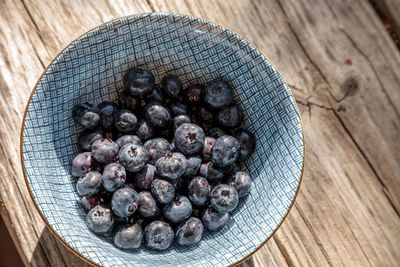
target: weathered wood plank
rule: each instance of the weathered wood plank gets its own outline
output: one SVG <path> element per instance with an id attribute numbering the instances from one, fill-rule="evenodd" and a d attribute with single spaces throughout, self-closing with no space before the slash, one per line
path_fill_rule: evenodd
<path id="1" fill-rule="evenodd" d="M 384 23 L 390 23 L 391 27 L 391 29 L 398 39 L 399 37 L 400 39 L 400 17 L 398 12 L 400 9 L 400 1 L 396 0 L 369 0 L 371 3 L 377 10 L 383 20 Z M 400 46 L 400 43 L 397 45 Z"/>
<path id="2" fill-rule="evenodd" d="M 400 55 L 369 3 L 365 0 L 345 1 L 304 0 L 298 1 L 245 1 L 235 0 L 227 2 L 209 0 L 191 1 L 187 0 L 157 1 L 44 1 L 23 0 L 0 2 L 0 63 L 0 141 L 2 161 L 0 168 L 0 195 L 10 223 L 9 228 L 25 261 L 34 266 L 84 266 L 84 262 L 64 247 L 45 227 L 34 207 L 25 187 L 19 161 L 19 145 L 16 141 L 26 100 L 42 70 L 63 47 L 89 29 L 111 19 L 136 13 L 158 11 L 183 13 L 205 18 L 227 27 L 245 37 L 254 44 L 275 64 L 292 88 L 302 113 L 306 143 L 306 162 L 302 186 L 295 206 L 273 238 L 247 261 L 242 266 L 326 265 L 335 266 L 352 265 L 393 266 L 400 262 L 400 255 L 396 252 L 400 246 L 400 222 L 398 213 L 400 206 L 400 145 L 397 140 L 400 126 L 400 71 Z M 399 13 L 398 7 L 392 5 L 394 15 Z"/>

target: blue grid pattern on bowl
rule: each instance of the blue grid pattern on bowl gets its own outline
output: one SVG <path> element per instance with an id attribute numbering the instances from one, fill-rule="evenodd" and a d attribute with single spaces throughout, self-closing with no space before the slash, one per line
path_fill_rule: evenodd
<path id="1" fill-rule="evenodd" d="M 246 41 L 228 30 L 207 21 L 182 15 L 152 13 L 122 18 L 103 25 L 87 33 L 75 41 L 60 54 L 45 72 L 37 86 L 28 107 L 23 132 L 23 161 L 29 186 L 40 210 L 53 229 L 75 250 L 91 261 L 104 266 L 223 266 L 235 263 L 252 252 L 269 237 L 284 217 L 293 200 L 301 178 L 303 158 L 303 139 L 300 118 L 290 91 L 279 74 L 265 57 Z M 244 126 L 256 134 L 258 147 L 252 157 L 245 162 L 245 167 L 252 177 L 253 185 L 249 196 L 240 202 L 239 206 L 232 215 L 232 219 L 222 231 L 215 233 L 207 233 L 197 246 L 183 249 L 174 247 L 164 252 L 155 252 L 144 249 L 136 251 L 122 251 L 113 246 L 109 236 L 101 237 L 94 234 L 86 227 L 84 213 L 79 205 L 79 197 L 75 189 L 75 179 L 69 175 L 69 165 L 77 151 L 77 135 L 81 130 L 71 119 L 72 106 L 84 100 L 97 104 L 104 100 L 116 100 L 122 86 L 122 76 L 133 65 L 152 70 L 158 84 L 164 74 L 173 73 L 180 77 L 185 85 L 196 82 L 205 83 L 219 77 L 229 82 L 235 90 L 235 100 L 245 111 Z"/>

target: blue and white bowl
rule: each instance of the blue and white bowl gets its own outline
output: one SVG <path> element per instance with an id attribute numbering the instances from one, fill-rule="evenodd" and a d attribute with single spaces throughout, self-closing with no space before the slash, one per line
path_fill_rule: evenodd
<path id="1" fill-rule="evenodd" d="M 239 263 L 254 252 L 270 237 L 284 219 L 295 198 L 302 175 L 304 150 L 303 137 L 300 116 L 291 92 L 280 75 L 267 59 L 254 47 L 241 37 L 222 27 L 201 19 L 180 15 L 152 13 L 136 15 L 115 20 L 100 26 L 83 35 L 62 51 L 46 70 L 34 90 L 28 103 L 22 130 L 22 143 L 23 167 L 29 190 L 44 220 L 56 236 L 79 256 L 92 263 L 105 266 L 223 266 Z M 85 225 L 85 215 L 79 204 L 80 199 L 75 188 L 75 180 L 69 173 L 70 163 L 77 151 L 77 135 L 81 130 L 74 122 L 71 116 L 72 107 L 79 102 L 88 101 L 97 104 L 105 100 L 117 101 L 122 84 L 123 74 L 134 65 L 153 71 L 157 84 L 166 73 L 173 73 L 181 78 L 185 86 L 195 82 L 206 83 L 216 78 L 228 81 L 235 90 L 235 101 L 240 104 L 245 112 L 244 126 L 256 134 L 257 140 L 256 152 L 244 163 L 253 180 L 250 194 L 232 214 L 232 219 L 224 229 L 216 233 L 207 233 L 197 246 L 181 249 L 174 247 L 164 252 L 156 252 L 145 249 L 134 251 L 122 251 L 113 246 L 110 237 L 96 236 Z"/>

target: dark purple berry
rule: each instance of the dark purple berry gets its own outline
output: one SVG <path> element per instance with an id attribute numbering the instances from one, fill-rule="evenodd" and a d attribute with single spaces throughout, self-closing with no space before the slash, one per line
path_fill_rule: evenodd
<path id="1" fill-rule="evenodd" d="M 100 115 L 100 122 L 103 128 L 107 130 L 112 130 L 114 127 L 114 120 L 115 116 L 118 112 L 119 109 L 115 103 L 108 101 L 102 101 L 97 107 L 99 111 Z"/>
<path id="2" fill-rule="evenodd" d="M 153 197 L 151 193 L 147 191 L 143 191 L 139 193 L 139 200 L 138 204 L 139 206 L 138 211 L 141 216 L 145 218 L 153 218 L 158 216 L 160 212 L 156 202 Z"/>
<path id="3" fill-rule="evenodd" d="M 243 160 L 247 159 L 254 151 L 256 142 L 254 135 L 249 131 L 245 129 L 238 131 L 235 135 L 240 144 L 240 159 Z"/>
<path id="4" fill-rule="evenodd" d="M 220 80 L 215 80 L 209 83 L 208 83 L 204 91 L 204 101 L 209 108 L 214 109 L 222 109 L 229 106 L 232 103 L 233 99 L 233 92 L 231 88 L 224 82 Z"/>
<path id="5" fill-rule="evenodd" d="M 155 173 L 156 169 L 154 165 L 148 164 L 146 164 L 140 171 L 135 174 L 134 179 L 134 184 L 141 190 L 149 190 L 151 186 L 151 184 L 155 177 Z"/>
<path id="6" fill-rule="evenodd" d="M 203 224 L 200 219 L 193 217 L 192 217 L 177 227 L 176 234 L 175 233 L 176 244 L 180 246 L 188 246 L 193 245 L 197 243 L 201 240 L 203 234 L 204 228 Z"/>
<path id="7" fill-rule="evenodd" d="M 171 149 L 170 144 L 166 139 L 162 138 L 155 138 L 157 139 L 152 139 L 147 141 L 144 145 L 144 146 L 147 150 L 149 154 L 149 161 L 150 163 L 155 164 L 157 160 L 167 154 L 171 153 Z"/>
<path id="8" fill-rule="evenodd" d="M 92 152 L 94 157 L 98 162 L 103 163 L 110 163 L 115 161 L 118 155 L 119 148 L 118 144 L 113 141 L 110 139 L 102 139 L 95 141 L 92 145 Z"/>
<path id="9" fill-rule="evenodd" d="M 154 179 L 151 185 L 151 192 L 153 196 L 159 203 L 164 204 L 170 203 L 173 199 L 175 195 L 175 190 L 173 185 L 167 181 L 159 179 Z"/>
<path id="10" fill-rule="evenodd" d="M 218 138 L 212 147 L 212 159 L 213 163 L 222 167 L 226 166 L 234 162 L 238 159 L 240 152 L 240 145 L 237 139 L 233 137 L 228 135 L 225 135 Z"/>
<path id="11" fill-rule="evenodd" d="M 174 142 L 177 149 L 181 152 L 186 155 L 191 155 L 196 153 L 200 151 L 203 147 L 205 139 L 205 136 L 202 128 L 197 125 L 190 123 L 184 123 L 179 126 L 175 132 L 174 137 Z"/>
<path id="12" fill-rule="evenodd" d="M 177 100 L 175 99 L 179 99 L 180 95 L 181 94 L 183 90 L 183 86 L 181 82 L 177 76 L 171 75 L 166 75 L 162 80 L 162 88 L 165 94 L 172 99 Z"/>
<path id="13" fill-rule="evenodd" d="M 211 203 L 212 205 L 217 211 L 222 212 L 229 212 L 233 210 L 237 206 L 239 197 L 237 192 L 235 188 L 232 186 L 224 184 L 220 184 L 213 188 L 210 195 L 211 197 Z"/>
<path id="14" fill-rule="evenodd" d="M 168 223 L 160 221 L 154 221 L 148 225 L 147 226 L 144 231 L 144 234 L 145 244 L 148 248 L 162 251 L 168 249 L 171 245 L 174 239 L 174 232 Z"/>
<path id="15" fill-rule="evenodd" d="M 173 123 L 174 130 L 176 130 L 181 124 L 186 123 L 190 123 L 191 121 L 190 117 L 187 115 L 179 115 L 175 117 L 174 116 Z"/>
<path id="16" fill-rule="evenodd" d="M 156 85 L 153 88 L 153 89 L 150 94 L 146 95 L 146 100 L 150 102 L 153 101 L 157 101 L 163 103 L 165 100 L 162 90 Z"/>
<path id="17" fill-rule="evenodd" d="M 102 170 L 100 165 L 95 159 L 92 152 L 85 152 L 80 154 L 79 154 L 75 157 L 71 163 L 71 175 L 75 177 L 80 177 L 84 175 L 86 173 L 93 171 L 98 171 Z"/>
<path id="18" fill-rule="evenodd" d="M 162 177 L 174 180 L 182 176 L 186 169 L 187 163 L 186 164 L 186 159 L 184 155 L 178 152 L 173 152 L 175 153 L 170 153 L 165 155 L 157 160 L 155 166 L 156 166 L 157 174 Z"/>
<path id="19" fill-rule="evenodd" d="M 86 218 L 86 222 L 90 230 L 97 234 L 103 234 L 107 233 L 113 228 L 114 220 L 110 209 L 106 208 L 101 205 L 98 205 L 89 211 Z"/>
<path id="20" fill-rule="evenodd" d="M 205 228 L 212 232 L 220 230 L 225 226 L 230 219 L 229 213 L 227 212 L 219 212 L 215 210 L 216 209 L 210 207 L 204 211 L 201 218 Z"/>
<path id="21" fill-rule="evenodd" d="M 192 203 L 196 206 L 203 206 L 208 203 L 210 192 L 210 186 L 208 183 L 207 179 L 203 177 L 197 176 L 190 181 L 188 188 L 189 193 L 188 196 Z"/>
<path id="22" fill-rule="evenodd" d="M 241 170 L 241 168 L 237 162 L 233 162 L 233 163 L 226 166 L 222 168 L 223 170 L 224 175 L 228 177 L 232 176 L 232 175 Z"/>
<path id="23" fill-rule="evenodd" d="M 166 107 L 161 104 L 157 102 L 152 102 L 145 106 L 145 116 L 147 121 L 153 126 L 157 128 L 163 128 L 167 127 L 170 123 L 171 119 L 171 115 L 169 111 Z"/>
<path id="24" fill-rule="evenodd" d="M 95 195 L 87 196 L 83 196 L 81 199 L 81 205 L 85 211 L 86 212 L 88 212 L 96 206 L 100 204 L 101 203 L 101 199 L 99 195 L 97 194 L 93 194 Z"/>
<path id="25" fill-rule="evenodd" d="M 242 112 L 238 106 L 234 105 L 231 106 L 220 111 L 217 116 L 217 120 L 219 125 L 223 127 L 232 128 L 238 126 L 242 121 L 243 117 Z"/>
<path id="26" fill-rule="evenodd" d="M 204 86 L 199 84 L 195 84 L 193 85 L 188 87 L 183 93 L 183 100 L 189 105 L 193 105 L 195 106 L 201 103 L 202 99 L 202 95 L 204 88 Z"/>
<path id="27" fill-rule="evenodd" d="M 115 114 L 115 120 L 114 118 L 115 126 L 119 132 L 129 132 L 135 130 L 138 122 L 136 115 L 131 111 L 127 109 L 122 109 Z"/>
<path id="28" fill-rule="evenodd" d="M 127 144 L 143 145 L 141 140 L 140 140 L 138 136 L 134 135 L 124 135 L 120 137 L 116 140 L 117 145 L 118 143 L 119 148 L 121 148 Z"/>
<path id="29" fill-rule="evenodd" d="M 198 170 L 199 171 L 202 160 L 200 157 L 194 156 L 193 157 L 189 157 L 187 160 L 187 166 L 185 171 L 182 177 L 189 178 L 197 174 Z"/>
<path id="30" fill-rule="evenodd" d="M 252 184 L 250 176 L 245 172 L 239 171 L 232 176 L 231 176 L 227 182 L 227 184 L 233 186 L 237 190 L 239 197 L 241 197 L 245 196 L 250 192 L 251 184 Z"/>
<path id="31" fill-rule="evenodd" d="M 127 225 L 122 226 L 117 232 L 114 237 L 114 243 L 118 248 L 125 249 L 135 249 L 139 248 L 141 244 L 143 239 L 143 235 L 141 226 L 137 224 L 135 224 L 131 226 L 125 226 Z"/>
<path id="32" fill-rule="evenodd" d="M 144 142 L 151 138 L 155 135 L 155 129 L 151 124 L 144 120 L 143 120 L 139 122 L 137 132 L 136 132 L 139 138 Z"/>
<path id="33" fill-rule="evenodd" d="M 222 179 L 224 176 L 224 174 L 222 170 L 214 165 L 212 162 L 208 162 L 203 164 L 200 166 L 200 175 L 201 175 L 207 178 L 207 180 L 213 183 L 219 183 Z"/>
<path id="34" fill-rule="evenodd" d="M 78 179 L 76 186 L 77 191 L 79 195 L 83 196 L 87 196 L 95 194 L 99 192 L 101 188 L 102 184 L 102 176 L 99 172 L 95 171 L 87 173 L 86 173 Z"/>
<path id="35" fill-rule="evenodd" d="M 78 140 L 78 144 L 81 149 L 85 151 L 90 151 L 92 143 L 100 139 L 103 139 L 105 136 L 105 134 L 103 130 L 99 128 L 95 129 L 88 129 L 84 131 L 79 135 Z"/>
<path id="36" fill-rule="evenodd" d="M 123 82 L 125 89 L 130 95 L 135 96 L 140 96 L 145 95 L 149 93 L 153 90 L 154 86 L 154 75 L 150 72 L 152 71 L 139 69 L 135 69 L 130 70 L 124 75 Z"/>
<path id="37" fill-rule="evenodd" d="M 98 109 L 93 106 L 92 104 L 85 102 L 85 103 L 74 106 L 72 112 L 72 116 L 76 123 L 80 125 L 85 128 L 94 128 L 99 125 L 100 121 L 100 115 Z"/>
<path id="38" fill-rule="evenodd" d="M 103 186 L 107 191 L 112 192 L 116 191 L 119 188 L 123 186 L 126 180 L 126 172 L 124 167 L 119 163 L 110 163 L 104 168 L 103 175 Z"/>
<path id="39" fill-rule="evenodd" d="M 177 223 L 189 218 L 192 212 L 192 206 L 188 198 L 184 196 L 179 196 L 175 198 L 176 199 L 163 207 L 163 213 L 165 218 L 174 223 Z"/>
<path id="40" fill-rule="evenodd" d="M 171 111 L 174 116 L 183 115 L 187 115 L 189 111 L 187 106 L 179 102 L 170 102 L 169 105 L 169 107 Z"/>
<path id="41" fill-rule="evenodd" d="M 118 216 L 122 218 L 128 217 L 134 213 L 138 207 L 138 203 L 139 197 L 138 193 L 133 189 L 129 187 L 124 187 L 119 189 L 113 194 L 113 195 L 111 203 L 113 212 Z"/>
<path id="42" fill-rule="evenodd" d="M 149 154 L 147 150 L 147 149 L 142 146 L 133 144 L 127 144 L 121 148 L 118 154 L 118 156 L 120 163 L 124 166 L 127 171 L 132 172 L 137 172 L 141 170 L 147 162 L 149 158 Z"/>

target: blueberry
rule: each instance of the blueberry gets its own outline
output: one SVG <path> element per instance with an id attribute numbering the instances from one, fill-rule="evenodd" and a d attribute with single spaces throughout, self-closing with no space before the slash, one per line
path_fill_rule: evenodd
<path id="1" fill-rule="evenodd" d="M 155 166 L 156 166 L 156 170 L 158 175 L 164 178 L 172 179 L 176 179 L 180 177 L 185 171 L 187 166 L 186 159 L 184 155 L 178 152 L 174 152 L 165 155 L 157 160 Z"/>
<path id="2" fill-rule="evenodd" d="M 256 142 L 254 135 L 249 131 L 244 129 L 239 131 L 235 135 L 238 140 L 240 144 L 240 159 L 243 160 L 247 159 L 254 151 Z"/>
<path id="3" fill-rule="evenodd" d="M 101 139 L 94 142 L 91 149 L 93 156 L 98 162 L 103 163 L 110 163 L 115 161 L 117 157 L 119 149 L 119 145 L 110 139 Z"/>
<path id="4" fill-rule="evenodd" d="M 187 166 L 185 171 L 183 175 L 183 177 L 188 178 L 194 175 L 199 171 L 202 160 L 201 158 L 197 156 L 192 156 L 194 157 L 189 157 L 186 162 L 187 162 Z"/>
<path id="5" fill-rule="evenodd" d="M 215 210 L 216 209 L 210 207 L 204 211 L 201 218 L 205 228 L 212 232 L 220 230 L 225 226 L 230 219 L 230 216 L 228 212 L 219 212 Z"/>
<path id="6" fill-rule="evenodd" d="M 170 203 L 173 199 L 175 195 L 175 191 L 174 186 L 170 183 L 164 180 L 158 179 L 154 179 L 151 185 L 151 192 L 153 196 L 159 203 L 164 204 Z"/>
<path id="7" fill-rule="evenodd" d="M 104 129 L 108 130 L 112 130 L 114 127 L 114 118 L 116 113 L 118 113 L 118 108 L 116 104 L 112 102 L 108 101 L 102 101 L 97 107 L 99 111 L 100 115 L 100 123 Z"/>
<path id="8" fill-rule="evenodd" d="M 78 144 L 81 149 L 85 151 L 90 151 L 92 143 L 100 139 L 103 139 L 105 136 L 105 134 L 103 130 L 99 128 L 95 129 L 88 129 L 84 131 L 79 135 L 78 140 Z"/>
<path id="9" fill-rule="evenodd" d="M 216 109 L 222 109 L 229 106 L 232 103 L 233 99 L 233 92 L 229 85 L 224 82 L 220 80 L 215 80 L 209 83 L 208 83 L 204 91 L 204 101 L 209 108 Z"/>
<path id="10" fill-rule="evenodd" d="M 126 180 L 126 172 L 124 167 L 119 163 L 110 163 L 104 168 L 103 175 L 103 186 L 107 191 L 112 192 L 116 191 L 119 188 L 123 186 Z"/>
<path id="11" fill-rule="evenodd" d="M 183 92 L 183 100 L 189 105 L 193 105 L 195 106 L 201 103 L 202 99 L 203 89 L 204 91 L 204 86 L 199 84 L 195 84 L 190 86 Z"/>
<path id="12" fill-rule="evenodd" d="M 154 84 L 154 77 L 150 70 L 144 70 L 137 68 L 136 69 L 132 69 L 127 72 L 124 76 L 123 78 L 123 82 L 125 90 L 131 94 L 133 96 L 140 96 L 145 95 L 149 93 L 153 90 Z"/>
<path id="13" fill-rule="evenodd" d="M 198 152 L 203 148 L 205 137 L 204 133 L 202 128 L 197 125 L 190 123 L 184 123 L 179 126 L 175 132 L 174 137 L 174 142 L 177 149 L 181 152 L 186 155 L 190 155 L 194 154 Z"/>
<path id="14" fill-rule="evenodd" d="M 85 212 L 88 212 L 96 206 L 100 204 L 102 202 L 100 196 L 97 194 L 93 194 L 95 195 L 87 196 L 83 196 L 80 201 L 81 205 Z"/>
<path id="15" fill-rule="evenodd" d="M 224 131 L 219 128 L 215 127 L 210 128 L 207 132 L 207 135 L 215 139 L 219 139 L 218 138 L 224 135 L 226 135 Z"/>
<path id="16" fill-rule="evenodd" d="M 219 125 L 223 127 L 232 128 L 238 126 L 241 122 L 243 118 L 242 112 L 238 106 L 234 105 L 231 106 L 220 111 L 217 116 L 217 120 Z"/>
<path id="17" fill-rule="evenodd" d="M 219 183 L 222 179 L 224 176 L 224 174 L 222 170 L 214 165 L 212 162 L 208 162 L 203 164 L 200 166 L 200 175 L 201 175 L 207 178 L 207 180 L 213 183 Z"/>
<path id="18" fill-rule="evenodd" d="M 188 246 L 193 245 L 197 243 L 201 240 L 204 229 L 203 223 L 202 223 L 200 219 L 193 217 L 191 217 L 183 223 L 179 225 L 176 231 L 175 237 L 177 245 L 182 246 Z"/>
<path id="19" fill-rule="evenodd" d="M 242 197 L 246 195 L 250 192 L 251 185 L 252 183 L 250 177 L 246 172 L 238 171 L 233 176 L 232 175 L 226 183 L 232 186 L 237 190 L 239 197 Z"/>
<path id="20" fill-rule="evenodd" d="M 145 106 L 145 116 L 148 122 L 152 125 L 157 128 L 164 128 L 168 126 L 171 120 L 171 115 L 168 109 L 160 103 L 156 102 L 152 102 Z"/>
<path id="21" fill-rule="evenodd" d="M 144 145 L 144 146 L 147 150 L 149 154 L 149 162 L 153 164 L 155 164 L 157 160 L 167 154 L 171 153 L 171 148 L 170 144 L 166 139 L 162 138 L 155 138 L 157 139 L 152 139 L 147 141 Z"/>
<path id="22" fill-rule="evenodd" d="M 114 118 L 115 126 L 119 132 L 129 132 L 135 130 L 138 122 L 136 115 L 134 113 L 127 109 L 122 109 L 115 114 L 115 120 Z"/>
<path id="23" fill-rule="evenodd" d="M 234 162 L 238 159 L 240 152 L 240 145 L 237 139 L 233 137 L 228 135 L 225 135 L 218 138 L 212 147 L 212 159 L 213 163 L 222 167 L 226 166 Z"/>
<path id="24" fill-rule="evenodd" d="M 116 140 L 116 142 L 120 148 L 121 148 L 127 144 L 143 145 L 141 140 L 140 140 L 138 136 L 134 135 L 124 135 L 120 137 Z"/>
<path id="25" fill-rule="evenodd" d="M 179 102 L 170 102 L 169 105 L 169 107 L 171 111 L 174 116 L 183 115 L 185 114 L 186 116 L 189 112 L 188 107 L 185 105 Z"/>
<path id="26" fill-rule="evenodd" d="M 79 154 L 75 157 L 71 163 L 71 175 L 75 177 L 80 177 L 84 175 L 86 173 L 93 171 L 98 171 L 102 170 L 100 165 L 95 159 L 92 152 L 85 152 L 80 154 Z"/>
<path id="27" fill-rule="evenodd" d="M 210 192 L 210 186 L 208 183 L 207 179 L 203 177 L 197 176 L 190 181 L 188 188 L 189 194 L 189 198 L 193 204 L 193 205 L 198 206 L 203 206 L 208 203 Z"/>
<path id="28" fill-rule="evenodd" d="M 140 99 L 136 97 L 130 96 L 128 92 L 124 90 L 120 95 L 119 98 L 119 104 L 122 109 L 126 109 L 135 110 L 140 106 Z"/>
<path id="29" fill-rule="evenodd" d="M 92 104 L 85 102 L 85 103 L 74 106 L 72 112 L 72 116 L 76 123 L 80 125 L 85 128 L 94 128 L 99 125 L 100 121 L 100 115 L 98 109 L 93 106 Z"/>
<path id="30" fill-rule="evenodd" d="M 211 197 L 211 203 L 212 205 L 217 211 L 222 212 L 229 212 L 233 210 L 237 206 L 239 197 L 237 192 L 235 188 L 232 186 L 225 184 L 220 184 L 213 188 L 210 195 Z"/>
<path id="31" fill-rule="evenodd" d="M 151 138 L 155 135 L 155 129 L 151 124 L 144 120 L 143 120 L 139 122 L 137 132 L 136 132 L 139 138 L 144 142 Z"/>
<path id="32" fill-rule="evenodd" d="M 101 205 L 98 205 L 89 211 L 86 218 L 86 222 L 90 230 L 97 234 L 103 234 L 107 233 L 113 228 L 114 220 L 110 209 L 106 208 Z"/>
<path id="33" fill-rule="evenodd" d="M 197 117 L 199 120 L 200 121 L 204 123 L 208 123 L 209 124 L 213 122 L 213 113 L 211 111 L 204 107 L 199 107 L 197 110 Z"/>
<path id="34" fill-rule="evenodd" d="M 115 235 L 114 238 L 114 243 L 118 248 L 127 249 L 135 249 L 139 248 L 142 242 L 143 238 L 142 228 L 137 224 L 135 224 L 131 226 L 125 226 L 127 225 L 122 226 Z"/>
<path id="35" fill-rule="evenodd" d="M 207 161 L 211 160 L 211 151 L 212 147 L 216 141 L 217 140 L 211 137 L 205 137 L 205 140 L 202 152 L 203 158 L 203 160 Z"/>
<path id="36" fill-rule="evenodd" d="M 145 244 L 148 248 L 158 250 L 164 250 L 168 249 L 171 245 L 174 239 L 174 232 L 168 223 L 160 221 L 154 221 L 148 225 L 147 226 L 144 231 L 144 234 Z"/>
<path id="37" fill-rule="evenodd" d="M 237 172 L 241 170 L 241 168 L 237 162 L 234 162 L 224 167 L 223 168 L 223 172 L 225 176 L 229 177 L 236 173 Z"/>
<path id="38" fill-rule="evenodd" d="M 145 99 L 150 102 L 151 101 L 157 101 L 162 103 L 165 102 L 164 94 L 163 93 L 159 86 L 155 85 L 153 88 L 153 90 L 149 94 L 145 96 Z"/>
<path id="39" fill-rule="evenodd" d="M 151 186 L 151 184 L 155 177 L 155 173 L 156 169 L 154 165 L 148 164 L 146 164 L 139 172 L 135 173 L 134 180 L 135 186 L 136 186 L 141 190 L 149 190 Z"/>
<path id="40" fill-rule="evenodd" d="M 189 218 L 192 212 L 192 206 L 188 198 L 184 196 L 179 196 L 175 198 L 175 200 L 169 203 L 163 207 L 163 213 L 165 218 L 174 223 L 177 223 Z"/>
<path id="41" fill-rule="evenodd" d="M 139 206 L 138 211 L 141 216 L 145 218 L 153 218 L 159 215 L 160 212 L 156 202 L 153 197 L 151 193 L 147 191 L 143 191 L 139 193 L 139 200 L 138 204 Z"/>
<path id="42" fill-rule="evenodd" d="M 174 144 L 173 140 L 170 142 L 171 152 L 177 152 L 177 150 L 175 146 L 175 142 Z"/>
<path id="43" fill-rule="evenodd" d="M 181 124 L 186 123 L 190 123 L 191 121 L 190 117 L 186 115 L 179 115 L 175 117 L 174 116 L 173 123 L 174 130 L 176 130 Z"/>
<path id="44" fill-rule="evenodd" d="M 149 158 L 149 154 L 147 150 L 147 149 L 142 146 L 133 144 L 127 144 L 121 148 L 118 155 L 120 163 L 124 166 L 127 171 L 132 172 L 137 172 L 141 170 L 145 165 L 147 162 Z"/>
<path id="45" fill-rule="evenodd" d="M 181 92 L 182 94 L 183 86 L 179 78 L 173 75 L 166 75 L 162 80 L 162 88 L 166 95 L 172 99 L 179 99 Z"/>
<path id="46" fill-rule="evenodd" d="M 170 181 L 173 186 L 174 186 L 175 192 L 177 192 L 177 195 L 186 195 L 186 190 L 188 185 L 186 180 L 185 180 L 180 177 L 180 178 L 175 179 Z"/>
<path id="47" fill-rule="evenodd" d="M 118 216 L 124 218 L 129 216 L 135 212 L 138 207 L 138 203 L 139 197 L 138 193 L 133 189 L 130 187 L 124 187 L 119 189 L 113 194 L 111 202 L 113 212 Z"/>

